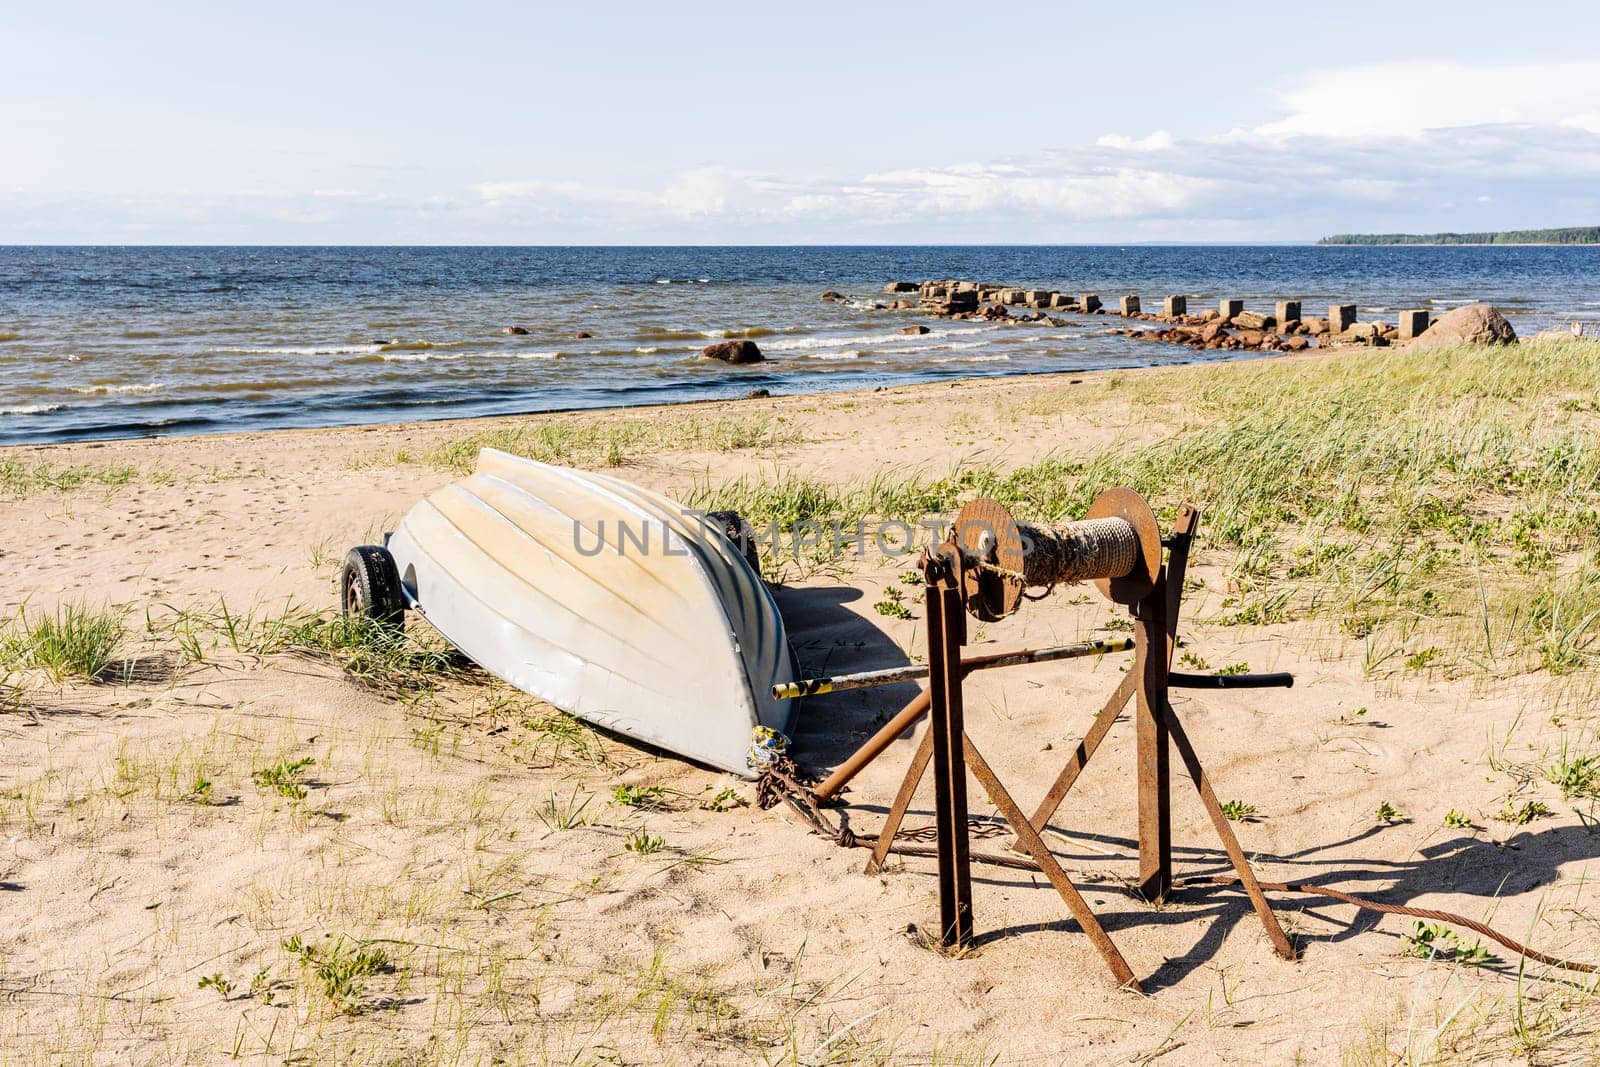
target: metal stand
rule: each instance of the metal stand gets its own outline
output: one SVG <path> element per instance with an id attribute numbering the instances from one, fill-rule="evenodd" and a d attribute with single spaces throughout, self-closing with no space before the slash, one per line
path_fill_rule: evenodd
<path id="1" fill-rule="evenodd" d="M 881 869 L 921 779 L 932 761 L 938 846 L 941 943 L 954 949 L 970 944 L 973 934 L 966 772 L 970 769 L 1016 835 L 1012 849 L 1026 853 L 1059 893 L 1075 920 L 1097 949 L 1120 986 L 1142 992 L 1128 964 L 1040 836 L 1130 698 L 1136 698 L 1135 723 L 1141 892 L 1153 903 L 1165 902 L 1173 887 L 1170 802 L 1170 750 L 1175 746 L 1238 876 L 1279 956 L 1293 959 L 1294 951 L 1266 900 L 1196 754 L 1167 698 L 1171 684 L 1227 685 L 1216 678 L 1175 677 L 1170 673 L 1188 554 L 1199 516 L 1186 505 L 1165 544 L 1169 557 L 1146 593 L 1131 605 L 1135 620 L 1135 663 L 1119 684 L 1031 817 L 1025 816 L 964 731 L 962 698 L 966 592 L 960 546 L 950 543 L 923 557 L 927 599 L 930 728 L 919 745 L 894 800 L 867 865 L 869 874 Z M 1286 676 L 1258 676 L 1247 684 L 1290 684 Z"/>

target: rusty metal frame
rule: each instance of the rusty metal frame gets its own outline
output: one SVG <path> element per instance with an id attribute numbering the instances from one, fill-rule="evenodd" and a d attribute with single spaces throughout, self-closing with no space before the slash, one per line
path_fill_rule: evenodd
<path id="1" fill-rule="evenodd" d="M 906 706 L 891 723 L 896 737 L 927 711 L 931 722 L 908 767 L 866 866 L 869 873 L 882 869 L 913 797 L 931 763 L 933 770 L 938 847 L 941 943 L 954 949 L 971 944 L 973 934 L 966 773 L 970 769 L 1016 836 L 1010 848 L 1026 855 L 1054 887 L 1121 987 L 1143 991 L 1127 962 L 1040 836 L 1129 701 L 1134 699 L 1141 892 L 1152 903 L 1164 902 L 1173 890 L 1173 871 L 1170 803 L 1171 749 L 1175 747 L 1237 875 L 1279 956 L 1293 959 L 1294 950 L 1268 903 L 1168 697 L 1184 577 L 1199 514 L 1185 504 L 1165 545 L 1169 556 L 1148 593 L 1132 607 L 1135 620 L 1135 664 L 1118 685 L 1030 818 L 1024 814 L 966 733 L 963 718 L 961 648 L 966 640 L 963 558 L 955 545 L 924 555 L 930 690 Z M 888 746 L 876 737 L 848 764 L 851 777 Z M 1255 684 L 1287 684 L 1277 677 Z"/>

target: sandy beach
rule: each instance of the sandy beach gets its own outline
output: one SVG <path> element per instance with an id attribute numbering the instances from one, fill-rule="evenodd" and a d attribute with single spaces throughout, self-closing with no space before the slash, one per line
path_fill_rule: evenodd
<path id="1" fill-rule="evenodd" d="M 96 682 L 18 666 L 0 707 L 0 1062 L 269 1063 L 1198 1063 L 1595 1062 L 1600 1056 L 1594 979 L 1520 961 L 1469 933 L 1430 960 L 1410 921 L 1298 896 L 1273 897 L 1300 958 L 1277 959 L 1241 893 L 1217 889 L 1152 909 L 1135 892 L 1132 722 L 1124 716 L 1053 824 L 1048 839 L 1150 994 L 1120 993 L 1048 884 L 1024 871 L 975 870 L 977 949 L 953 960 L 926 947 L 937 918 L 932 861 L 909 859 L 864 875 L 865 854 L 816 837 L 781 809 L 758 811 L 750 784 L 606 737 L 485 676 L 459 671 L 420 685 L 355 680 L 336 658 L 263 640 L 272 620 L 332 609 L 344 550 L 378 540 L 417 499 L 459 476 L 479 443 L 537 444 L 540 458 L 609 471 L 686 500 L 721 499 L 795 475 L 836 487 L 979 468 L 1006 472 L 1142 449 L 1251 416 L 1227 406 L 1302 374 L 1308 390 L 1391 357 L 1381 351 L 1284 357 L 1253 364 L 1040 376 L 565 415 L 0 449 L 0 616 L 14 631 L 66 603 L 113 610 L 125 623 L 113 666 Z M 1293 583 L 1301 526 L 1272 541 L 1273 561 L 1208 522 L 1216 500 L 1147 489 L 1161 514 L 1188 500 L 1203 514 L 1181 634 L 1184 669 L 1294 671 L 1293 690 L 1174 693 L 1175 704 L 1264 879 L 1318 883 L 1468 915 L 1552 954 L 1596 959 L 1594 799 L 1565 793 L 1545 772 L 1567 746 L 1595 745 L 1585 648 L 1574 671 L 1506 660 L 1473 667 L 1471 615 L 1412 613 L 1390 651 L 1382 617 L 1351 625 L 1356 609 L 1241 610 L 1267 581 Z M 829 673 L 904 663 L 921 654 L 923 609 L 903 559 L 876 554 L 783 562 L 776 594 L 804 667 Z M 1119 678 L 1126 659 L 1104 658 L 974 676 L 966 699 L 969 729 L 1024 807 L 1032 806 Z M 973 627 L 972 653 L 1119 634 L 1127 617 L 1085 587 L 1061 590 L 1009 620 Z M 905 686 L 820 697 L 805 705 L 793 746 L 803 766 L 830 768 L 916 691 Z M 1174 789 L 1179 876 L 1221 873 L 1226 863 L 1194 794 L 1181 779 Z M 877 828 L 916 742 L 908 736 L 858 778 L 845 800 L 858 833 Z M 1504 393 L 1542 427 L 1594 433 L 1590 383 Z M 1454 596 L 1473 572 L 1446 535 L 1424 526 L 1400 559 L 1438 549 L 1438 596 Z M 1482 523 L 1507 512 L 1516 485 L 1479 500 Z M 1551 573 L 1577 567 L 1581 541 L 1552 546 Z M 926 786 L 908 823 L 930 822 Z"/>

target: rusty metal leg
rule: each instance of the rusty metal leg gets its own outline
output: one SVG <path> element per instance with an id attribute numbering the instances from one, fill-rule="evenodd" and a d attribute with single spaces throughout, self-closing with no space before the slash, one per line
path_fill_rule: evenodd
<path id="1" fill-rule="evenodd" d="M 1135 673 L 1137 677 L 1136 760 L 1141 893 L 1152 903 L 1162 903 L 1171 891 L 1172 878 L 1169 749 L 1166 721 L 1161 711 L 1166 704 L 1167 675 L 1166 638 L 1166 590 L 1164 581 L 1158 581 L 1155 590 L 1138 606 Z"/>
<path id="2" fill-rule="evenodd" d="M 941 942 L 947 947 L 959 947 L 970 943 L 973 931 L 965 760 L 962 741 L 964 735 L 960 649 L 964 621 L 961 594 L 952 582 L 930 582 L 928 601 L 931 733 L 933 740 L 933 772 L 938 845 Z"/>
<path id="3" fill-rule="evenodd" d="M 1127 962 L 1064 871 L 970 740 L 963 737 L 966 760 L 991 800 L 1016 832 L 1024 847 L 1063 899 L 1072 915 L 1101 955 L 1119 984 L 1136 992 L 1143 992 Z"/>
<path id="4" fill-rule="evenodd" d="M 925 773 L 933 753 L 933 734 L 930 729 L 922 738 L 887 816 L 866 868 L 866 873 L 873 874 L 880 870 L 890 850 L 910 802 Z"/>
<path id="5" fill-rule="evenodd" d="M 1214 791 L 1194 749 L 1170 705 L 1164 705 L 1164 718 L 1172 741 L 1176 746 L 1230 860 L 1277 953 L 1285 959 L 1294 959 L 1294 951 L 1264 895 L 1229 823 L 1223 813 Z"/>

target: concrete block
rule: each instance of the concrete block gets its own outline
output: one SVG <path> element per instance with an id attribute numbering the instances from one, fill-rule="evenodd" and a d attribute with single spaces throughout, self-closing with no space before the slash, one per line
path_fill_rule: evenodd
<path id="1" fill-rule="evenodd" d="M 1038 309 L 1049 308 L 1052 295 L 1051 291 L 1041 290 L 1027 290 L 1025 296 L 1027 306 Z"/>
<path id="2" fill-rule="evenodd" d="M 1230 298 L 1219 300 L 1219 313 L 1222 319 L 1229 320 L 1241 313 L 1245 309 L 1243 300 Z"/>
<path id="3" fill-rule="evenodd" d="M 1185 296 L 1168 295 L 1163 300 L 1163 315 L 1170 317 L 1175 317 L 1187 315 L 1187 304 Z"/>
<path id="4" fill-rule="evenodd" d="M 1356 322 L 1357 304 L 1342 304 L 1340 305 L 1330 305 L 1328 314 L 1329 328 L 1330 332 L 1337 334 L 1348 330 Z"/>
<path id="5" fill-rule="evenodd" d="M 1079 298 L 1079 310 L 1086 314 L 1091 313 L 1097 310 L 1102 306 L 1099 297 L 1095 294 L 1082 294 Z"/>
<path id="6" fill-rule="evenodd" d="M 1058 292 L 1053 294 L 1051 304 L 1051 309 L 1073 309 L 1077 306 L 1075 298 L 1068 294 Z"/>
<path id="7" fill-rule="evenodd" d="M 1279 324 L 1286 324 L 1301 319 L 1301 302 L 1296 300 L 1282 300 L 1275 303 L 1275 316 Z"/>
<path id="8" fill-rule="evenodd" d="M 1430 324 L 1429 312 L 1425 309 L 1410 309 L 1399 312 L 1398 329 L 1398 334 L 1401 339 L 1410 339 L 1419 336 L 1427 330 Z"/>
<path id="9" fill-rule="evenodd" d="M 1122 316 L 1131 316 L 1139 314 L 1141 310 L 1141 305 L 1140 298 L 1135 295 L 1124 295 L 1120 301 L 1120 308 Z"/>

